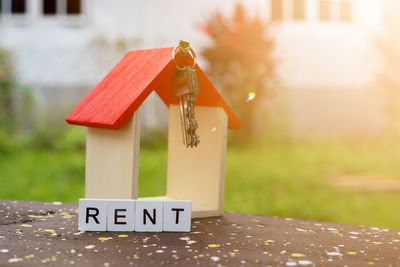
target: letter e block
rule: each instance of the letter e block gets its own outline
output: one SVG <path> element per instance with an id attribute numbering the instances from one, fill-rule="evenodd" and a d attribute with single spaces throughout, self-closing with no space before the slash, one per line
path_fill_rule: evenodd
<path id="1" fill-rule="evenodd" d="M 107 203 L 107 231 L 134 231 L 134 227 L 135 221 L 134 223 L 135 200 L 121 199 L 110 199 Z"/>
<path id="2" fill-rule="evenodd" d="M 164 203 L 163 231 L 170 232 L 190 232 L 191 226 L 191 214 L 192 204 L 190 200 L 165 200 Z"/>
<path id="3" fill-rule="evenodd" d="M 79 231 L 106 231 L 107 221 L 107 200 L 99 199 L 79 199 L 79 205 L 78 226 Z"/>
<path id="4" fill-rule="evenodd" d="M 161 232 L 163 225 L 163 210 L 164 202 L 161 200 L 150 200 L 140 199 L 136 201 L 135 222 L 135 231 L 140 232 Z"/>

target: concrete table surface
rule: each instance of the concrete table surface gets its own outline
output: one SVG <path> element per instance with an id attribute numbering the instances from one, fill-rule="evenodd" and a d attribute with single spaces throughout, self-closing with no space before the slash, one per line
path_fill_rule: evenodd
<path id="1" fill-rule="evenodd" d="M 400 232 L 395 230 L 276 217 L 235 213 L 226 213 L 221 217 L 193 219 L 191 233 L 91 232 L 82 233 L 77 230 L 77 205 L 73 204 L 0 200 L 0 266 L 60 266 L 67 265 L 90 266 L 157 266 L 161 265 L 190 266 L 370 266 L 400 266 Z"/>

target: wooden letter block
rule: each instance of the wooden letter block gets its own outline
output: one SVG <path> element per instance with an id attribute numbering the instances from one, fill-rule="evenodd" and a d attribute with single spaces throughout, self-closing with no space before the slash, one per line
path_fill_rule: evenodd
<path id="1" fill-rule="evenodd" d="M 106 231 L 107 225 L 107 200 L 101 199 L 80 199 L 79 202 L 78 230 L 83 231 Z"/>
<path id="2" fill-rule="evenodd" d="M 135 223 L 135 230 L 138 232 L 161 232 L 163 227 L 163 211 L 164 201 L 160 200 L 136 200 Z"/>
<path id="3" fill-rule="evenodd" d="M 192 204 L 190 200 L 165 200 L 164 203 L 163 231 L 172 232 L 190 232 L 191 224 L 191 216 Z"/>
<path id="4" fill-rule="evenodd" d="M 136 200 L 118 199 L 110 199 L 107 203 L 107 231 L 134 231 L 135 220 L 134 219 L 135 204 Z"/>

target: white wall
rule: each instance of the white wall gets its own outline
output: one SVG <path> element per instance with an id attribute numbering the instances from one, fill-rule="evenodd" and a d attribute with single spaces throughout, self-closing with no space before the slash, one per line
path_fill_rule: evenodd
<path id="1" fill-rule="evenodd" d="M 308 9 L 307 18 L 305 22 L 288 22 L 279 25 L 275 32 L 278 41 L 277 50 L 278 59 L 281 63 L 279 73 L 282 82 L 290 88 L 336 88 L 367 87 L 372 81 L 376 66 L 371 60 L 374 56 L 373 40 L 379 31 L 380 21 L 380 0 L 353 0 L 354 21 L 348 23 L 329 21 L 331 22 L 319 22 L 317 14 L 317 0 L 307 0 Z"/>
<path id="2" fill-rule="evenodd" d="M 77 20 L 68 20 L 64 17 L 43 17 L 40 13 L 40 0 L 29 0 L 29 14 L 26 18 L 4 17 L 0 25 L 0 43 L 12 51 L 19 80 L 24 83 L 33 85 L 44 102 L 53 101 L 66 101 L 75 105 L 115 65 L 124 53 L 115 48 L 115 43 L 122 38 L 126 39 L 131 49 L 173 46 L 181 39 L 189 40 L 197 52 L 209 41 L 198 27 L 218 9 L 224 14 L 232 13 L 235 2 L 230 0 L 196 0 L 171 0 L 167 1 L 157 0 L 85 0 L 84 16 Z M 279 64 L 279 76 L 283 84 L 291 90 L 302 90 L 309 88 L 320 90 L 339 88 L 342 93 L 344 89 L 358 88 L 356 90 L 367 88 L 374 78 L 373 49 L 370 44 L 380 26 L 380 0 L 352 0 L 354 11 L 354 21 L 350 23 L 340 23 L 336 22 L 320 23 L 317 18 L 317 0 L 307 0 L 307 17 L 305 21 L 299 22 L 287 21 L 276 26 L 273 33 L 277 39 L 277 49 L 276 53 Z M 269 14 L 269 0 L 241 0 L 253 14 L 258 14 L 267 21 Z M 143 113 L 148 116 L 144 121 L 148 121 L 150 126 L 161 124 L 160 120 L 156 119 L 159 110 L 150 101 Z"/>

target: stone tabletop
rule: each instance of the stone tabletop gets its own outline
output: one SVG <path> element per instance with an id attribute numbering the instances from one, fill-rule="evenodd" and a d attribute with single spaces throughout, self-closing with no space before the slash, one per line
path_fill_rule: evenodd
<path id="1" fill-rule="evenodd" d="M 400 231 L 372 227 L 347 225 L 287 218 L 236 213 L 226 213 L 221 217 L 193 219 L 191 233 L 91 232 L 79 232 L 77 228 L 77 205 L 57 202 L 48 203 L 38 202 L 0 200 L 0 266 L 60 266 L 67 265 L 90 266 L 157 266 L 161 265 L 190 266 L 367 266 L 400 266 Z"/>

